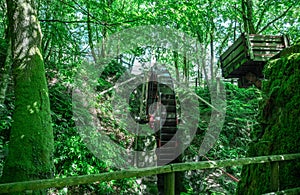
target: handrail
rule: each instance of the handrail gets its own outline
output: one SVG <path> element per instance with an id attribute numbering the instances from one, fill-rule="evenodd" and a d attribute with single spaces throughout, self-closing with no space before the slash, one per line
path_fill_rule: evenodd
<path id="1" fill-rule="evenodd" d="M 190 162 L 171 164 L 163 166 L 134 169 L 131 169 L 105 173 L 89 175 L 76 176 L 64 178 L 46 179 L 20 182 L 0 184 L 0 193 L 5 193 L 18 192 L 42 189 L 54 187 L 59 188 L 66 186 L 85 184 L 96 182 L 101 182 L 120 179 L 134 177 L 141 177 L 160 174 L 192 170 L 207 169 L 224 167 L 233 166 L 237 166 L 263 163 L 285 161 L 290 160 L 294 160 L 300 158 L 300 153 L 295 154 L 273 155 L 268 156 L 252 157 L 237 159 L 224 160 L 212 161 Z"/>
<path id="2" fill-rule="evenodd" d="M 293 195 L 299 194 L 300 190 L 300 187 L 296 187 L 298 188 L 293 188 L 279 191 L 277 192 L 273 192 L 262 194 L 263 195 L 279 195 L 279 194 L 283 195 L 286 194 L 284 195 L 288 194 L 292 195 L 295 194 Z"/>

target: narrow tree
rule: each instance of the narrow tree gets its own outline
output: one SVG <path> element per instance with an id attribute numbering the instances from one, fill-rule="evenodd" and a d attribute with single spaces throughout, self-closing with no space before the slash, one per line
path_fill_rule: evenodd
<path id="1" fill-rule="evenodd" d="M 51 125 L 50 109 L 47 85 L 45 75 L 44 64 L 40 48 L 42 36 L 40 26 L 37 17 L 37 13 L 34 4 L 34 0 L 6 0 L 7 5 L 10 37 L 12 52 L 12 72 L 14 81 L 15 103 L 15 108 L 13 116 L 13 122 L 11 130 L 8 155 L 3 171 L 2 182 L 12 182 L 39 179 L 52 177 L 53 173 L 53 164 L 51 159 L 53 150 L 53 133 Z"/>

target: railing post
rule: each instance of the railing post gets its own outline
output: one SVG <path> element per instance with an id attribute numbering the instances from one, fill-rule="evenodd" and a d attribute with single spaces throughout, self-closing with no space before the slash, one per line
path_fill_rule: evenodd
<path id="1" fill-rule="evenodd" d="M 279 181 L 279 163 L 278 161 L 276 162 L 272 162 L 270 163 L 271 171 L 270 177 L 271 181 L 270 183 L 271 187 L 270 185 L 272 191 L 275 192 L 279 191 L 280 184 Z"/>
<path id="2" fill-rule="evenodd" d="M 172 172 L 164 174 L 164 195 L 175 195 L 175 172 Z"/>

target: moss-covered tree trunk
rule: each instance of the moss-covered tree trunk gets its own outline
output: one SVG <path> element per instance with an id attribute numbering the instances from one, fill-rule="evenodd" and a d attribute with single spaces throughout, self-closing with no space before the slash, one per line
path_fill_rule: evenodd
<path id="1" fill-rule="evenodd" d="M 42 36 L 33 0 L 6 0 L 7 4 L 10 36 L 12 41 L 12 55 L 13 65 L 12 65 L 15 93 L 15 110 L 13 116 L 13 122 L 10 137 L 8 156 L 4 168 L 2 178 L 2 182 L 10 182 L 30 180 L 52 177 L 53 173 L 52 152 L 53 154 L 53 133 L 51 123 L 50 109 L 48 92 L 42 55 L 40 49 Z"/>
<path id="2" fill-rule="evenodd" d="M 265 97 L 260 113 L 260 118 L 262 126 L 262 132 L 255 136 L 259 139 L 249 146 L 248 156 L 276 155 L 294 153 L 300 153 L 300 100 L 300 45 L 296 45 L 281 52 L 278 59 L 272 60 L 265 66 L 264 73 L 267 80 L 263 84 L 263 90 Z M 237 194 L 259 194 L 266 193 L 298 187 L 300 186 L 300 160 L 282 162 L 269 164 L 257 164 L 244 166 L 242 172 L 242 178 L 238 186 Z"/>

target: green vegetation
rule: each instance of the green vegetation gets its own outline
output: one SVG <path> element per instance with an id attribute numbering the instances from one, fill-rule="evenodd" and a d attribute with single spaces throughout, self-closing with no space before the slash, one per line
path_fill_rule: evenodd
<path id="1" fill-rule="evenodd" d="M 8 154 L 3 170 L 1 182 L 25 181 L 44 178 L 51 178 L 53 175 L 53 135 L 50 112 L 50 105 L 45 74 L 44 65 L 40 49 L 41 45 L 41 35 L 39 23 L 36 19 L 36 12 L 32 4 L 22 4 L 22 1 L 7 2 L 9 32 L 8 36 L 11 41 L 12 57 L 13 64 L 11 68 L 14 81 L 14 86 L 15 108 L 12 117 L 13 122 L 11 126 Z M 31 9 L 32 11 L 29 16 L 27 12 L 22 12 L 23 9 Z M 34 18 L 30 22 L 26 21 L 27 16 Z M 33 28 L 28 28 L 26 24 L 27 23 Z"/>
<path id="2" fill-rule="evenodd" d="M 149 118 L 146 111 L 146 85 L 140 83 L 136 86 L 124 85 L 116 86 L 126 74 L 133 78 L 138 68 L 147 69 L 151 63 L 162 64 L 169 70 L 175 85 L 178 120 L 184 127 L 197 129 L 194 136 L 190 137 L 185 134 L 186 128 L 182 133 L 182 142 L 192 141 L 179 157 L 180 161 L 185 162 L 232 159 L 272 154 L 297 153 L 300 147 L 299 122 L 299 89 L 300 61 L 299 50 L 300 6 L 298 0 L 273 1 L 261 0 L 222 0 L 218 1 L 206 0 L 160 0 L 156 1 L 136 0 L 98 0 L 86 1 L 81 0 L 13 1 L 0 1 L 0 173 L 1 183 L 50 178 L 63 178 L 71 176 L 95 174 L 122 170 L 118 165 L 127 163 L 120 156 L 121 150 L 153 151 L 157 146 L 155 135 L 149 133 L 150 128 L 146 125 L 139 128 L 135 123 L 130 124 L 124 116 L 128 112 L 137 122 L 146 123 Z M 211 121 L 215 120 L 213 114 L 211 93 L 219 93 L 222 77 L 218 58 L 243 32 L 267 35 L 287 35 L 294 46 L 284 51 L 266 65 L 264 70 L 265 80 L 261 91 L 253 86 L 246 89 L 237 87 L 237 80 L 224 80 L 226 99 L 226 113 L 221 132 L 213 146 L 205 156 L 199 155 L 199 150 Z M 235 166 L 220 169 L 194 170 L 175 175 L 175 187 L 180 188 L 181 194 L 244 194 L 244 190 L 248 190 L 250 194 L 269 192 L 272 184 L 266 178 L 271 175 L 270 166 L 262 165 L 250 165 L 245 167 Z M 47 190 L 51 194 L 158 194 L 157 176 L 138 178 L 130 178 L 66 187 L 62 189 L 52 188 Z M 93 113 L 102 128 L 90 133 L 90 141 L 97 143 L 93 152 L 86 139 L 78 129 L 78 122 L 84 124 L 89 117 L 79 117 L 74 115 L 74 91 L 78 90 L 88 97 L 87 90 L 91 86 L 76 88 L 78 83 L 87 84 L 91 75 L 95 76 L 92 96 L 96 98 L 85 103 L 93 109 L 81 111 L 87 114 Z M 176 44 L 166 48 L 149 45 L 135 44 L 136 48 L 129 48 L 128 38 L 143 43 L 137 33 L 147 32 L 148 25 L 152 25 L 152 34 L 156 26 L 163 27 L 175 32 L 182 32 L 178 38 L 169 33 L 162 42 L 171 38 Z M 298 161 L 280 163 L 280 190 L 299 186 L 300 165 Z M 114 37 L 124 30 L 138 28 L 139 32 L 118 38 L 119 42 L 113 57 L 109 45 L 109 38 Z M 192 118 L 184 118 L 183 106 L 189 101 L 195 106 L 189 109 Z M 104 135 L 111 141 L 96 142 L 98 138 Z M 194 46 L 197 50 L 196 54 L 183 50 Z M 96 70 L 85 69 L 86 64 L 96 65 Z M 122 92 L 130 93 L 128 99 L 118 96 Z M 103 158 L 95 155 L 97 150 L 103 151 Z M 135 135 L 138 130 L 149 134 L 141 136 Z M 47 191 L 33 191 L 34 194 L 43 194 Z M 195 45 L 189 43 L 189 37 L 193 38 Z M 211 82 L 215 88 L 208 90 Z M 117 144 L 121 148 L 114 147 L 111 143 Z M 143 158 L 151 161 L 146 154 Z M 192 124 L 193 119 L 199 124 Z M 131 87 L 136 90 L 127 91 Z"/>
<path id="3" fill-rule="evenodd" d="M 299 104 L 300 92 L 299 88 L 300 80 L 299 76 L 300 64 L 300 45 L 295 45 L 290 49 L 281 53 L 280 58 L 272 60 L 267 64 L 264 70 L 267 79 L 263 84 L 263 90 L 264 98 L 261 105 L 259 118 L 262 126 L 262 132 L 255 135 L 260 138 L 249 146 L 248 156 L 255 156 L 277 154 L 299 153 L 300 143 L 299 139 L 300 135 L 299 128 L 299 115 L 300 117 Z M 243 168 L 243 178 L 239 185 L 239 189 L 238 194 L 245 194 L 246 191 L 248 194 L 259 193 L 267 193 L 271 191 L 272 187 L 272 177 L 276 177 L 272 173 L 272 165 L 250 165 Z M 300 186 L 299 185 L 299 179 L 300 165 L 299 161 L 294 161 L 288 162 L 279 163 L 279 170 L 278 175 L 280 183 L 279 190 L 284 190 Z"/>

